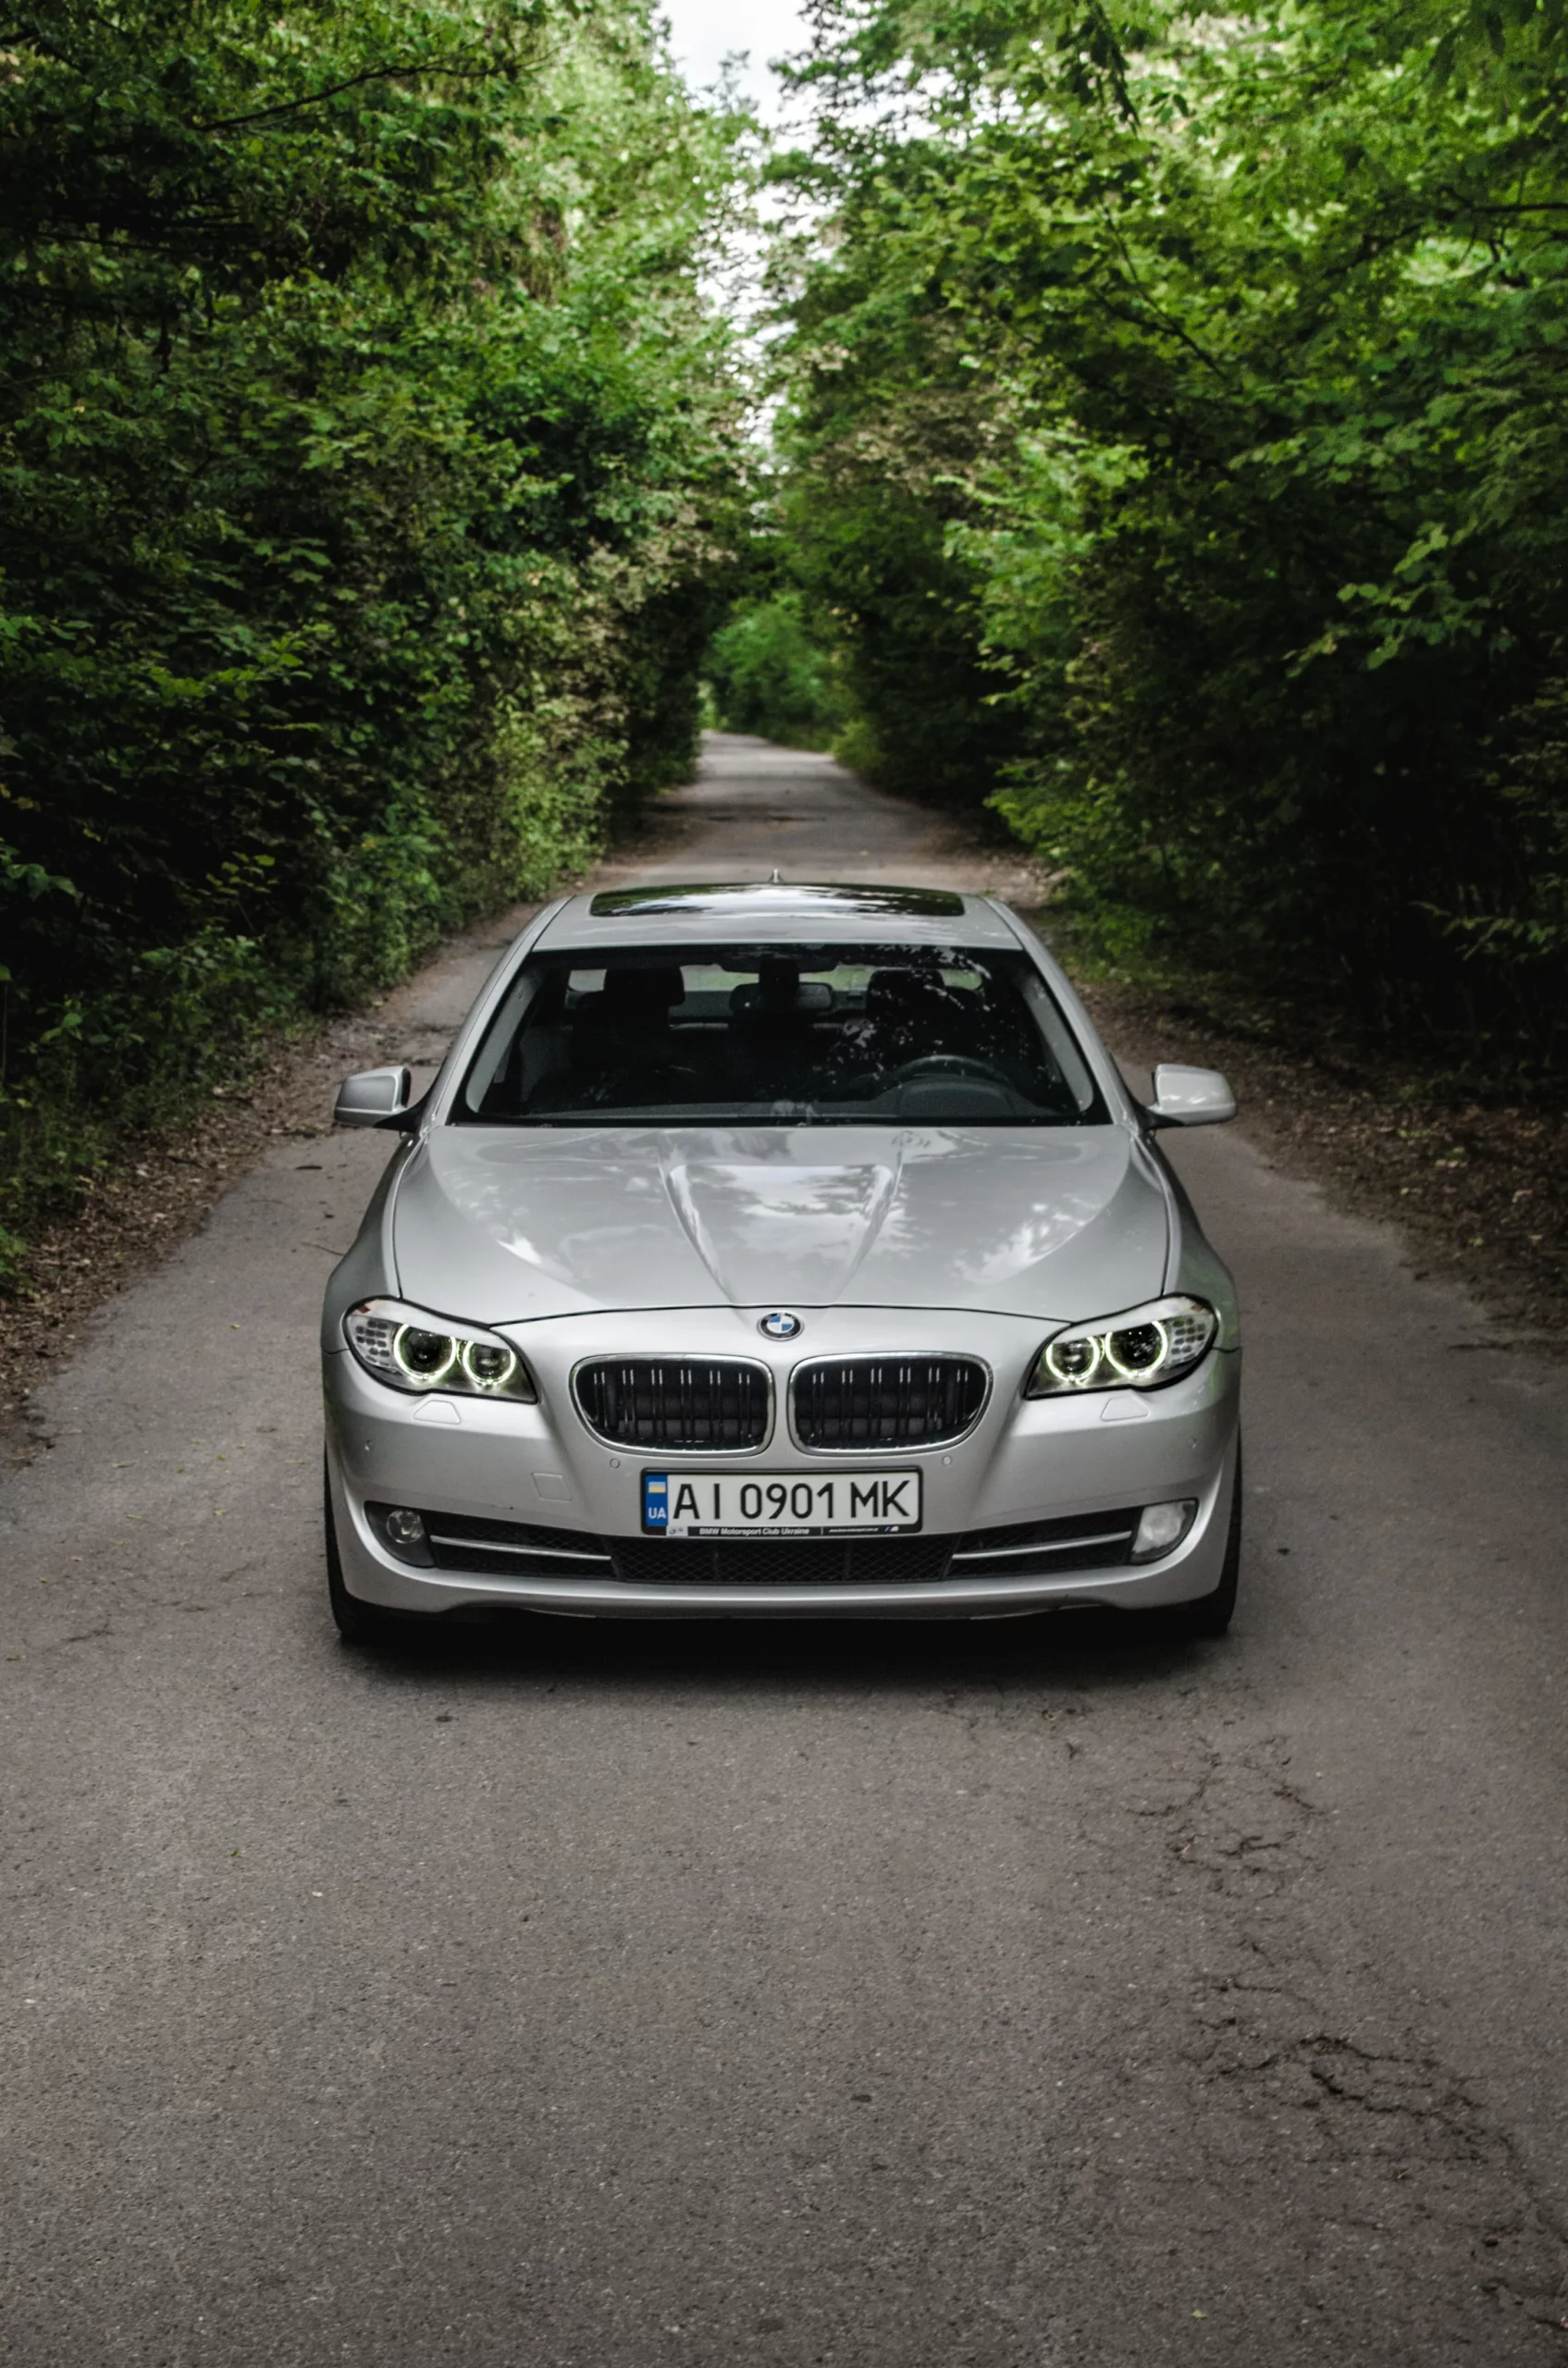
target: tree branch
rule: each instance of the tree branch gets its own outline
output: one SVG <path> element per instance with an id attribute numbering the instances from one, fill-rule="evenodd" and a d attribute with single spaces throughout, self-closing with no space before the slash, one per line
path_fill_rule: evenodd
<path id="1" fill-rule="evenodd" d="M 409 61 L 373 68 L 314 93 L 241 115 L 188 124 L 187 129 L 203 133 L 239 128 L 325 103 L 331 98 L 372 82 L 431 72 L 465 79 L 484 79 L 500 70 L 498 67 L 432 66 L 428 61 Z"/>

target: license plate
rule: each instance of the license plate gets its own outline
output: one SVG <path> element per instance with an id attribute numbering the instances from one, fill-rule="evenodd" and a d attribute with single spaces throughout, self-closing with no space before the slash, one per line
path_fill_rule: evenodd
<path id="1" fill-rule="evenodd" d="M 642 1523 L 644 1535 L 685 1537 L 736 1536 L 814 1536 L 916 1531 L 921 1523 L 921 1473 L 848 1472 L 828 1474 L 644 1472 L 642 1478 Z"/>

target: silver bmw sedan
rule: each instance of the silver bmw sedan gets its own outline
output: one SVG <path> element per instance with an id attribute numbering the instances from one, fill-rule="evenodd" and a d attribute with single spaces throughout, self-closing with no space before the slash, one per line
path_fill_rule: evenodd
<path id="1" fill-rule="evenodd" d="M 994 898 L 928 889 L 776 883 L 623 889 L 553 904 L 510 947 L 417 1104 L 405 1068 L 346 1079 L 336 1116 L 401 1138 L 357 1237 L 326 1292 L 327 1549 L 331 1610 L 345 1638 L 364 1640 L 407 1618 L 500 1608 L 607 1616 L 994 1618 L 1068 1606 L 1111 1605 L 1215 1634 L 1232 1615 L 1240 1549 L 1239 1329 L 1233 1286 L 1160 1152 L 1158 1129 L 1229 1118 L 1235 1103 L 1216 1072 L 1165 1066 L 1148 1107 L 1131 1098 L 1067 980 L 1024 922 Z"/>

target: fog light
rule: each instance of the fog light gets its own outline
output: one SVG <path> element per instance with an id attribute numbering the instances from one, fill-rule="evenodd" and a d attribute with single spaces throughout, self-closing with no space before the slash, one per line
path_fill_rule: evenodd
<path id="1" fill-rule="evenodd" d="M 1149 1506 L 1143 1509 L 1132 1546 L 1131 1560 L 1136 1562 L 1153 1560 L 1168 1553 L 1181 1541 L 1191 1525 L 1197 1508 L 1196 1499 L 1185 1499 Z"/>
<path id="2" fill-rule="evenodd" d="M 436 1566 L 436 1559 L 422 1514 L 412 1508 L 391 1506 L 384 1502 L 367 1501 L 364 1509 L 366 1521 L 377 1543 L 384 1543 L 401 1560 L 416 1568 L 428 1569 Z"/>
<path id="3" fill-rule="evenodd" d="M 423 1517 L 419 1511 L 409 1508 L 370 1504 L 366 1508 L 367 1513 L 394 1554 L 406 1562 L 420 1568 L 433 1567 L 435 1560 Z"/>

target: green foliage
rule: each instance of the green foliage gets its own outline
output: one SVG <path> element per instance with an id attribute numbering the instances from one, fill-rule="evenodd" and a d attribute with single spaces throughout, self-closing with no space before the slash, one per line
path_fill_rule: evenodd
<path id="1" fill-rule="evenodd" d="M 825 8 L 813 82 L 824 130 L 813 154 L 780 166 L 811 205 L 778 265 L 789 313 L 786 514 L 819 622 L 833 621 L 856 704 L 885 748 L 928 775 L 940 734 L 953 796 L 990 795 L 1108 929 L 1284 984 L 1332 990 L 1385 1027 L 1466 1031 L 1477 1055 L 1527 1072 L 1562 1058 L 1568 993 L 1568 806 L 1562 623 L 1568 560 L 1568 35 L 1561 7 L 1297 0 L 1219 17 L 1167 0 L 1132 14 L 987 0 L 942 13 L 876 0 Z"/>
<path id="2" fill-rule="evenodd" d="M 707 661 L 720 729 L 760 735 L 786 746 L 803 748 L 828 748 L 844 720 L 843 707 L 821 648 L 806 629 L 799 593 L 787 591 L 738 605 L 715 636 Z"/>
<path id="3" fill-rule="evenodd" d="M 0 99 L 0 646 L 6 656 L 0 771 L 0 924 L 7 967 L 0 1106 L 12 1227 L 113 1124 L 155 1116 L 241 1057 L 257 1022 L 392 978 L 473 910 L 537 892 L 591 855 L 609 819 L 685 771 L 694 753 L 700 652 L 722 604 L 738 502 L 735 384 L 725 334 L 699 284 L 735 177 L 739 119 L 696 109 L 668 68 L 638 0 L 581 11 L 569 0 L 325 0 L 287 11 L 132 1 L 108 15 L 52 0 L 12 18 Z"/>
<path id="4" fill-rule="evenodd" d="M 788 466 L 776 506 L 791 577 L 801 590 L 808 630 L 835 652 L 835 673 L 856 727 L 854 746 L 870 771 L 918 796 L 978 805 L 1019 745 L 1018 722 L 998 701 L 1007 683 L 987 654 L 973 574 L 949 547 L 948 531 L 975 514 L 971 477 L 997 442 L 997 426 L 977 408 L 963 346 L 909 278 L 895 236 L 858 240 L 869 226 L 861 191 L 854 192 L 829 262 L 805 276 L 797 296 L 791 402 L 779 422 L 780 450 Z M 891 203 L 888 188 L 879 178 L 871 196 Z"/>

